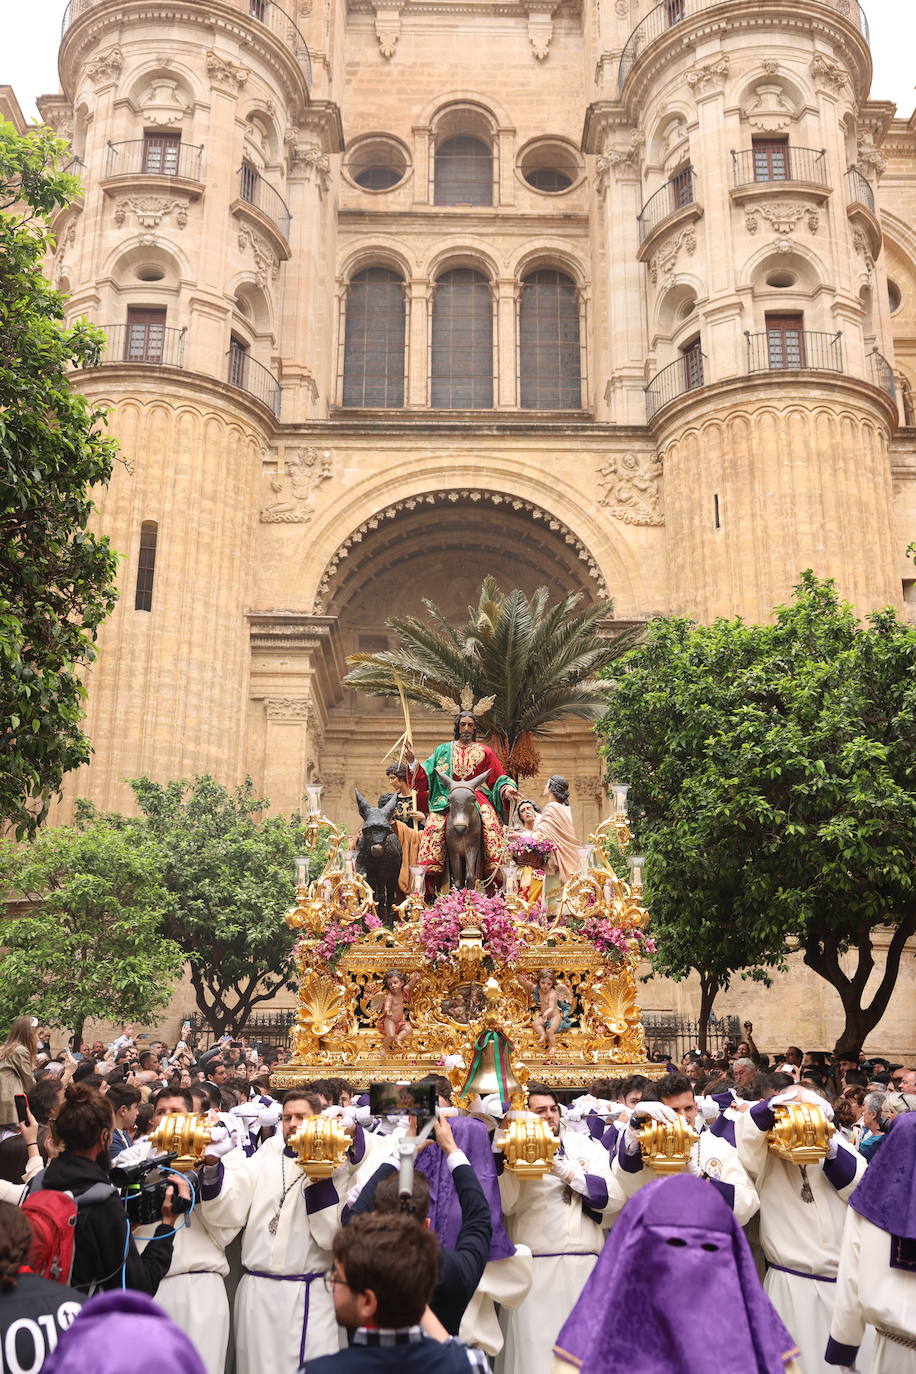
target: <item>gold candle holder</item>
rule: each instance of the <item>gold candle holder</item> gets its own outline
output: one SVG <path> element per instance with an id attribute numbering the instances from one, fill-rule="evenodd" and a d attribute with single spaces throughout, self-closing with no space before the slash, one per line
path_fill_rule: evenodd
<path id="1" fill-rule="evenodd" d="M 819 1162 L 826 1157 L 830 1139 L 835 1129 L 823 1110 L 815 1104 L 800 1101 L 781 1104 L 774 1108 L 776 1123 L 767 1135 L 768 1148 L 781 1159 L 796 1165 L 806 1165 Z"/>
<path id="2" fill-rule="evenodd" d="M 212 1125 L 204 1114 L 167 1113 L 150 1136 L 150 1143 L 156 1152 L 174 1153 L 179 1156 L 169 1166 L 179 1172 L 186 1172 L 197 1168 L 201 1162 L 211 1141 Z"/>
<path id="3" fill-rule="evenodd" d="M 508 1122 L 505 1129 L 496 1134 L 494 1144 L 504 1155 L 506 1169 L 522 1179 L 535 1179 L 543 1177 L 550 1171 L 554 1156 L 561 1143 L 541 1117 L 528 1115 Z"/>
<path id="4" fill-rule="evenodd" d="M 301 1168 L 310 1179 L 322 1179 L 330 1177 L 343 1162 L 351 1141 L 338 1119 L 314 1115 L 307 1118 L 299 1129 L 289 1140 L 289 1147 L 294 1153 Z"/>
<path id="5" fill-rule="evenodd" d="M 674 1122 L 660 1122 L 650 1118 L 639 1129 L 639 1146 L 643 1158 L 656 1174 L 665 1175 L 683 1172 L 687 1167 L 691 1149 L 700 1137 L 679 1114 Z"/>

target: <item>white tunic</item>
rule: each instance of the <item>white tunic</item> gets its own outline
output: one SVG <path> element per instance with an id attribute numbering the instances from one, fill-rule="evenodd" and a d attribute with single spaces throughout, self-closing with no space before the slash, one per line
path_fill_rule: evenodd
<path id="1" fill-rule="evenodd" d="M 769 1268 L 763 1286 L 800 1349 L 800 1363 L 806 1374 L 828 1374 L 836 1369 L 824 1360 L 832 1315 L 841 1239 L 847 1212 L 846 1204 L 867 1164 L 844 1139 L 837 1137 L 838 1158 L 806 1166 L 812 1201 L 802 1200 L 803 1176 L 800 1168 L 779 1158 L 768 1149 L 766 1134 L 776 1120 L 767 1103 L 761 1101 L 740 1116 L 736 1126 L 736 1141 L 740 1158 L 757 1189 L 760 1200 L 760 1243 Z"/>
<path id="2" fill-rule="evenodd" d="M 725 1140 L 703 1129 L 697 1142 L 691 1150 L 686 1172 L 705 1178 L 712 1183 L 734 1213 L 740 1225 L 745 1226 L 758 1211 L 760 1204 L 757 1192 L 738 1156 L 738 1151 Z M 640 1153 L 628 1154 L 621 1148 L 614 1160 L 613 1171 L 628 1199 L 643 1186 L 659 1176 L 643 1159 Z"/>
<path id="3" fill-rule="evenodd" d="M 496 1364 L 501 1374 L 549 1374 L 554 1341 L 575 1304 L 604 1244 L 603 1223 L 616 1215 L 625 1202 L 622 1190 L 612 1175 L 610 1157 L 599 1143 L 572 1131 L 561 1131 L 564 1152 L 584 1169 L 589 1187 L 588 1197 L 571 1190 L 555 1173 L 536 1180 L 522 1180 L 505 1170 L 500 1179 L 501 1198 L 511 1240 L 530 1249 L 533 1257 L 532 1283 L 527 1297 L 516 1309 L 503 1312 L 505 1347 Z"/>
<path id="4" fill-rule="evenodd" d="M 531 1287 L 533 1275 L 533 1263 L 530 1248 L 517 1244 L 515 1254 L 499 1260 L 492 1260 L 487 1263 L 476 1291 L 465 1310 L 460 1323 L 459 1338 L 467 1344 L 479 1346 L 491 1359 L 503 1349 L 504 1337 L 496 1311 L 496 1304 L 506 1311 L 518 1307 L 527 1297 Z"/>
<path id="5" fill-rule="evenodd" d="M 218 1192 L 205 1184 L 202 1208 L 218 1225 L 244 1227 L 242 1246 L 243 1275 L 235 1296 L 236 1374 L 295 1374 L 304 1360 L 337 1352 L 340 1343 L 332 1299 L 322 1277 L 331 1268 L 333 1240 L 352 1171 L 351 1162 L 340 1167 L 329 1179 L 309 1181 L 293 1157 L 284 1152 L 282 1134 L 275 1135 L 239 1168 L 221 1170 Z M 356 1148 L 362 1150 L 362 1132 L 358 1129 Z M 269 1228 L 280 1207 L 275 1233 Z"/>
<path id="6" fill-rule="evenodd" d="M 916 1335 L 916 1273 L 890 1266 L 892 1236 L 848 1207 L 844 1228 L 830 1332 L 831 1340 L 840 1346 L 859 1347 L 865 1337 L 867 1325 L 878 1329 L 869 1374 L 916 1374 L 916 1349 L 912 1346 Z M 905 1346 L 892 1339 L 893 1334 L 903 1336 L 911 1345 Z M 857 1364 L 864 1368 L 861 1356 Z"/>

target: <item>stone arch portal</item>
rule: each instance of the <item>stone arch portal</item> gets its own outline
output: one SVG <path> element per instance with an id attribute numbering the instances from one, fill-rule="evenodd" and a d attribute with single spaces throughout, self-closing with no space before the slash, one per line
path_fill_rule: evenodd
<path id="1" fill-rule="evenodd" d="M 351 532 L 326 566 L 316 596 L 313 620 L 328 627 L 339 647 L 338 665 L 350 653 L 394 647 L 397 636 L 384 624 L 390 616 L 424 615 L 423 598 L 434 601 L 450 618 L 460 619 L 476 600 L 482 578 L 490 572 L 506 590 L 517 585 L 530 594 L 538 586 L 547 585 L 552 599 L 576 590 L 588 601 L 610 594 L 597 562 L 580 538 L 552 514 L 528 500 L 490 491 L 436 491 L 387 505 Z M 324 808 L 335 822 L 354 823 L 353 789 L 356 785 L 368 796 L 385 791 L 385 757 L 405 726 L 399 703 L 370 698 L 341 687 L 322 712 L 313 743 L 314 763 L 309 772 L 325 785 Z M 601 777 L 593 735 L 585 722 L 568 722 L 542 748 L 544 778 L 531 781 L 531 791 L 539 793 L 551 771 L 570 776 L 576 819 L 584 834 L 598 820 Z M 411 718 L 417 755 L 421 758 L 451 730 L 446 716 L 412 707 Z"/>

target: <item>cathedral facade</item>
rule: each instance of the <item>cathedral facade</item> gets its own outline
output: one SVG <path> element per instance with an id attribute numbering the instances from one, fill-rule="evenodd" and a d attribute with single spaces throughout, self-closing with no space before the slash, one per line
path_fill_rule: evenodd
<path id="1" fill-rule="evenodd" d="M 61 93 L 40 100 L 43 119 L 70 140 L 85 190 L 55 221 L 54 282 L 107 336 L 101 363 L 74 380 L 109 416 L 125 460 L 98 502 L 98 522 L 121 554 L 120 598 L 87 681 L 92 763 L 71 778 L 55 817 L 66 820 L 78 795 L 109 809 L 129 808 L 128 778 L 145 773 L 163 781 L 206 771 L 231 784 L 249 774 L 278 809 L 295 810 L 307 781 L 322 781 L 329 815 L 349 818 L 353 785 L 382 790 L 383 756 L 402 730 L 400 710 L 356 697 L 341 685 L 347 654 L 390 644 L 386 616 L 419 611 L 424 596 L 457 615 L 490 571 L 504 584 L 611 598 L 614 630 L 662 613 L 766 619 L 807 567 L 832 577 L 861 614 L 889 604 L 916 615 L 916 589 L 905 549 L 916 533 L 916 120 L 895 120 L 894 105 L 872 99 L 867 18 L 857 0 L 466 0 L 69 0 L 60 45 Z M 579 726 L 545 745 L 545 768 L 569 775 L 577 824 L 590 829 L 604 802 L 592 736 Z M 416 720 L 417 749 L 442 737 L 442 721 Z"/>

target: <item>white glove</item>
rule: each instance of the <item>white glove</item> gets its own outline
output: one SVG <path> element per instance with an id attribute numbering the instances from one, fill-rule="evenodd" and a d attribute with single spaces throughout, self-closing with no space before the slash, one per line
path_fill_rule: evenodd
<path id="1" fill-rule="evenodd" d="M 656 1101 L 642 1101 L 634 1105 L 630 1122 L 630 1128 L 634 1125 L 633 1117 L 637 1119 L 648 1117 L 655 1121 L 663 1123 L 673 1123 L 677 1121 L 677 1114 L 674 1109 L 664 1103 Z"/>
<path id="2" fill-rule="evenodd" d="M 262 1103 L 258 1120 L 260 1128 L 274 1128 L 280 1121 L 282 1117 L 282 1104 L 272 1099 L 266 1103 L 263 1098 L 258 1100 Z"/>
<path id="3" fill-rule="evenodd" d="M 236 1141 L 225 1127 L 220 1125 L 216 1125 L 211 1128 L 211 1139 L 209 1144 L 206 1148 L 206 1157 L 220 1158 L 230 1153 L 236 1148 Z"/>
<path id="4" fill-rule="evenodd" d="M 696 1097 L 696 1104 L 705 1121 L 709 1124 L 718 1118 L 720 1111 L 718 1103 L 711 1097 L 700 1095 Z"/>
<path id="5" fill-rule="evenodd" d="M 806 1102 L 820 1108 L 829 1120 L 833 1120 L 834 1112 L 832 1105 L 819 1094 L 811 1090 L 798 1086 L 784 1090 L 770 1098 L 769 1105 L 771 1109 L 784 1104 L 795 1101 Z"/>
<path id="6" fill-rule="evenodd" d="M 567 1109 L 565 1115 L 566 1119 L 571 1122 L 580 1121 L 592 1112 L 597 1111 L 607 1105 L 589 1093 L 574 1100 Z"/>
<path id="7" fill-rule="evenodd" d="M 112 1162 L 115 1167 L 128 1167 L 146 1160 L 152 1153 L 152 1147 L 148 1138 L 144 1138 L 119 1153 Z"/>
<path id="8" fill-rule="evenodd" d="M 344 1117 L 346 1113 L 346 1109 L 338 1105 L 333 1104 L 321 1110 L 320 1116 L 328 1118 L 335 1119 Z"/>
<path id="9" fill-rule="evenodd" d="M 500 1122 L 504 1116 L 502 1096 L 498 1092 L 489 1094 L 480 1100 L 480 1112 Z"/>
<path id="10" fill-rule="evenodd" d="M 586 1193 L 587 1189 L 584 1169 L 575 1161 L 564 1155 L 555 1154 L 551 1166 L 551 1172 L 558 1177 L 568 1186 L 581 1194 Z"/>
<path id="11" fill-rule="evenodd" d="M 244 1103 L 239 1104 L 231 1109 L 231 1115 L 239 1117 L 246 1125 L 250 1129 L 258 1119 L 262 1110 L 260 1103 L 256 1100 L 252 1100 Z"/>

